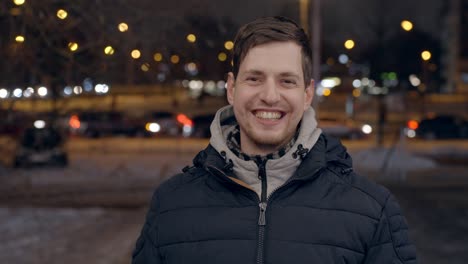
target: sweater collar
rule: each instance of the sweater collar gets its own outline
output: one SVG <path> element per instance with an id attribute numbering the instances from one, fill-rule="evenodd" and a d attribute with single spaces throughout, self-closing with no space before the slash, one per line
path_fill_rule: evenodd
<path id="1" fill-rule="evenodd" d="M 269 192 L 277 188 L 286 182 L 295 172 L 305 157 L 315 144 L 321 134 L 321 130 L 317 128 L 317 123 L 315 119 L 315 113 L 311 107 L 305 111 L 301 124 L 297 131 L 297 135 L 294 140 L 290 143 L 292 145 L 282 155 L 276 154 L 278 157 L 274 159 L 266 159 L 266 166 Z M 224 159 L 227 165 L 223 167 L 234 172 L 234 176 L 251 186 L 259 193 L 260 185 L 260 180 L 258 175 L 259 169 L 257 164 L 259 159 L 251 159 L 247 160 L 239 157 L 239 155 L 228 146 L 228 141 L 229 135 L 235 133 L 237 124 L 234 114 L 232 106 L 227 106 L 220 109 L 216 114 L 211 126 L 211 135 L 210 144 Z"/>

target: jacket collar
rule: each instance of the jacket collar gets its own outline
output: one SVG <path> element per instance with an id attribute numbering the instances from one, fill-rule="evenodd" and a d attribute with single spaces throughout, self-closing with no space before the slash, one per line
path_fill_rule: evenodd
<path id="1" fill-rule="evenodd" d="M 348 171 L 352 170 L 352 160 L 346 149 L 339 140 L 332 137 L 321 134 L 313 148 L 306 155 L 294 174 L 292 180 L 311 180 L 315 178 L 318 171 L 329 166 L 339 167 L 340 168 Z M 232 177 L 232 171 L 227 167 L 228 163 L 224 157 L 210 144 L 203 150 L 197 154 L 193 161 L 194 166 L 207 169 L 207 168 L 212 167 L 216 168 L 227 176 Z"/>

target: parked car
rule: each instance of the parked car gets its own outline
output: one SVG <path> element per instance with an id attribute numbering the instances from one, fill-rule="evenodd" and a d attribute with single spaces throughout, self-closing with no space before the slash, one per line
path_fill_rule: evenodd
<path id="1" fill-rule="evenodd" d="M 406 135 L 411 138 L 416 137 L 426 139 L 453 139 L 468 138 L 468 121 L 460 116 L 450 115 L 433 115 L 419 121 L 415 120 L 410 120 L 407 122 Z"/>
<path id="2" fill-rule="evenodd" d="M 11 167 L 26 167 L 45 164 L 50 165 L 66 166 L 68 163 L 68 156 L 66 148 L 66 138 L 63 132 L 55 123 L 56 119 L 50 119 L 42 118 L 37 114 L 35 119 L 26 118 L 18 121 L 20 123 L 14 133 L 2 133 L 0 136 L 1 154 L 1 160 L 4 165 Z"/>
<path id="3" fill-rule="evenodd" d="M 68 157 L 65 145 L 65 140 L 64 138 L 57 129 L 51 127 L 41 128 L 32 127 L 26 129 L 20 139 L 16 152 L 14 167 L 19 167 L 43 164 L 50 164 L 63 167 L 68 165 Z"/>
<path id="4" fill-rule="evenodd" d="M 69 131 L 71 135 L 75 135 L 94 138 L 105 136 L 113 136 L 118 135 L 131 136 L 135 136 L 138 130 L 138 122 L 121 112 L 115 111 L 82 111 L 84 112 L 73 113 L 69 115 L 68 120 Z"/>
<path id="5" fill-rule="evenodd" d="M 193 121 L 186 115 L 182 113 L 174 113 L 167 111 L 156 111 L 147 113 L 143 116 L 138 127 L 137 135 L 142 135 L 147 137 L 152 136 L 165 136 L 176 137 L 180 136 L 187 137 L 192 134 L 193 126 Z"/>
<path id="6" fill-rule="evenodd" d="M 372 133 L 372 126 L 368 124 L 362 124 L 356 121 L 350 120 L 341 120 L 333 118 L 320 118 L 318 121 L 318 127 L 321 128 L 323 133 L 339 138 L 344 139 L 361 139 L 365 138 Z"/>
<path id="7" fill-rule="evenodd" d="M 201 138 L 210 138 L 211 134 L 210 127 L 215 115 L 214 113 L 210 113 L 208 114 L 203 114 L 195 116 L 192 118 L 194 125 L 193 130 L 192 137 Z"/>

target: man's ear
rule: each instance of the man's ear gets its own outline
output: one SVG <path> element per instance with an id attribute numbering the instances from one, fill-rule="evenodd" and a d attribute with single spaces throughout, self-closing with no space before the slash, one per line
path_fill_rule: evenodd
<path id="1" fill-rule="evenodd" d="M 233 105 L 234 101 L 235 85 L 235 78 L 232 72 L 230 72 L 228 73 L 227 84 L 227 99 L 230 105 Z"/>
<path id="2" fill-rule="evenodd" d="M 314 86 L 315 84 L 313 79 L 311 79 L 307 87 L 306 85 L 305 93 L 304 110 L 308 109 L 311 106 L 314 95 L 315 88 Z"/>

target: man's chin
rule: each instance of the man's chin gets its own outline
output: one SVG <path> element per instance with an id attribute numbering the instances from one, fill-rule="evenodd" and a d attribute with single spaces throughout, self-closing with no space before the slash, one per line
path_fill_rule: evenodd
<path id="1" fill-rule="evenodd" d="M 256 135 L 254 138 L 255 143 L 260 146 L 263 146 L 277 149 L 278 148 L 284 144 L 285 144 L 285 138 L 280 135 L 268 135 L 262 134 L 264 135 Z"/>

